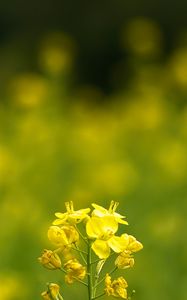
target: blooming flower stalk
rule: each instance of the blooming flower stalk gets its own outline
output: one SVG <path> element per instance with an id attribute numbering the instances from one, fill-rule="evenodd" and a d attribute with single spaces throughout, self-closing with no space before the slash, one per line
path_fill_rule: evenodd
<path id="1" fill-rule="evenodd" d="M 97 204 L 93 203 L 93 210 L 87 208 L 75 210 L 72 201 L 65 203 L 66 212 L 59 212 L 55 214 L 57 218 L 48 229 L 48 239 L 53 245 L 55 249 L 51 250 L 44 249 L 42 255 L 37 259 L 47 270 L 59 270 L 64 273 L 62 279 L 65 283 L 70 284 L 77 282 L 85 286 L 88 291 L 88 300 L 94 300 L 100 298 L 105 295 L 130 300 L 132 296 L 129 296 L 127 291 L 128 285 L 126 279 L 122 276 L 112 279 L 113 273 L 118 271 L 118 269 L 124 270 L 133 267 L 135 262 L 134 253 L 140 251 L 143 247 L 142 243 L 137 240 L 134 236 L 130 235 L 125 232 L 121 235 L 117 235 L 119 227 L 128 224 L 124 216 L 116 212 L 119 203 L 112 201 L 107 209 Z M 63 298 L 59 292 L 60 286 L 54 283 L 50 283 L 47 290 L 41 294 L 42 299 L 51 300 L 62 300 Z M 111 256 L 115 257 L 114 262 L 114 267 L 103 276 L 106 260 L 110 260 Z M 103 283 L 103 293 L 98 294 L 98 287 L 100 290 Z"/>

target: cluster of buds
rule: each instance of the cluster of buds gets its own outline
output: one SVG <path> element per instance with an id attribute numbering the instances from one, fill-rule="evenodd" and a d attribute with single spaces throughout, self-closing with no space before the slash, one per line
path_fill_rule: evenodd
<path id="1" fill-rule="evenodd" d="M 38 261 L 46 268 L 50 270 L 59 270 L 65 273 L 64 281 L 68 284 L 72 284 L 73 282 L 77 281 L 87 287 L 88 291 L 88 299 L 93 300 L 104 295 L 112 296 L 126 299 L 130 299 L 127 292 L 128 285 L 126 281 L 123 277 L 119 277 L 113 280 L 110 275 L 119 269 L 126 269 L 134 266 L 134 258 L 133 254 L 143 248 L 142 244 L 133 236 L 126 233 L 121 234 L 120 236 L 116 235 L 119 225 L 123 226 L 128 224 L 124 216 L 116 212 L 118 204 L 112 200 L 108 209 L 93 203 L 92 205 L 94 209 L 87 208 L 74 211 L 73 202 L 65 202 L 66 212 L 62 213 L 59 212 L 55 214 L 56 218 L 48 231 L 48 237 L 51 243 L 55 246 L 55 250 L 44 250 Z M 42 293 L 42 298 L 49 300 L 54 299 L 61 300 L 62 296 L 59 293 L 59 286 L 52 283 L 48 285 L 48 290 Z M 110 258 L 114 253 L 116 256 L 114 264 L 114 268 L 101 279 L 100 277 L 102 273 L 106 260 Z M 97 295 L 97 287 L 104 282 L 106 284 L 101 295 Z M 85 243 L 86 249 L 80 246 L 80 240 Z M 80 229 L 78 224 L 82 224 Z"/>

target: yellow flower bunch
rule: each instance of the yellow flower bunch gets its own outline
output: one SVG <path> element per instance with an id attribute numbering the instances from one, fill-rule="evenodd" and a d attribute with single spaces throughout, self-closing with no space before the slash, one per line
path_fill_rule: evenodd
<path id="1" fill-rule="evenodd" d="M 108 209 L 94 203 L 92 212 L 90 208 L 74 210 L 73 202 L 65 202 L 66 212 L 59 212 L 55 213 L 56 218 L 53 222 L 48 231 L 48 239 L 56 248 L 53 250 L 44 250 L 41 256 L 38 260 L 43 266 L 49 270 L 59 270 L 65 273 L 64 281 L 69 284 L 77 281 L 87 287 L 88 291 L 88 299 L 93 300 L 101 297 L 105 295 L 131 300 L 127 293 L 127 289 L 128 285 L 126 281 L 122 276 L 112 280 L 110 275 L 120 269 L 126 269 L 134 266 L 134 253 L 142 249 L 143 245 L 132 236 L 125 233 L 117 235 L 118 228 L 128 224 L 124 216 L 116 212 L 119 203 L 111 201 Z M 43 299 L 51 300 L 52 299 L 60 300 L 62 297 L 59 293 L 59 286 L 52 283 L 48 285 L 48 290 L 41 294 Z M 114 268 L 102 278 L 100 278 L 105 265 L 106 260 L 111 258 L 115 254 Z M 97 294 L 97 288 L 105 281 L 105 286 L 102 294 Z"/>

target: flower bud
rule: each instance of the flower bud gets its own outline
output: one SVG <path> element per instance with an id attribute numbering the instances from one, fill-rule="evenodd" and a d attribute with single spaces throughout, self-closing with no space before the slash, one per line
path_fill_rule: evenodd
<path id="1" fill-rule="evenodd" d="M 120 269 L 126 269 L 134 266 L 134 259 L 133 257 L 129 255 L 124 255 L 126 254 L 122 253 L 116 258 L 115 263 L 116 267 L 118 267 Z"/>
<path id="2" fill-rule="evenodd" d="M 77 279 L 83 280 L 86 275 L 86 268 L 80 264 L 78 260 L 74 258 L 68 261 L 64 264 L 64 267 L 67 273 L 67 275 L 65 277 L 65 281 L 70 284 L 74 282 Z"/>
<path id="3" fill-rule="evenodd" d="M 48 290 L 43 292 L 41 295 L 43 300 L 63 300 L 62 296 L 60 295 L 59 290 L 60 289 L 59 285 L 58 285 L 54 283 L 50 283 L 49 285 L 48 283 Z"/>
<path id="4" fill-rule="evenodd" d="M 44 249 L 44 250 L 41 257 L 38 258 L 38 261 L 46 268 L 52 270 L 61 268 L 61 260 L 57 253 L 54 252 L 50 250 Z"/>

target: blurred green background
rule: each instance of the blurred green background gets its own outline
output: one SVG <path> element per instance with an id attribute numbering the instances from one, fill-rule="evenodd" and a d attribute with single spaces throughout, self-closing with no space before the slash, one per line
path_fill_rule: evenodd
<path id="1" fill-rule="evenodd" d="M 125 271 L 125 277 L 129 284 L 130 289 L 135 289 L 137 293 L 134 298 L 138 300 L 182 300 L 186 299 L 187 271 L 186 211 L 187 205 L 187 20 L 187 4 L 181 0 L 173 5 L 168 1 L 98 1 L 36 1 L 28 2 L 17 0 L 10 2 L 2 0 L 0 6 L 0 156 L 0 222 L 1 226 L 0 269 L 0 300 L 23 300 L 40 299 L 40 294 L 45 288 L 45 281 L 55 281 L 61 283 L 64 299 L 81 299 L 87 292 L 76 284 L 67 288 L 63 282 L 61 274 L 47 271 L 36 262 L 43 248 L 50 247 L 46 235 L 47 230 L 53 220 L 55 211 L 64 211 L 64 201 L 73 200 L 77 209 L 89 206 L 93 202 L 107 206 L 113 198 L 121 203 L 118 211 L 125 214 L 130 224 L 126 231 L 137 237 L 144 245 L 144 250 L 137 254 L 135 268 Z"/>

